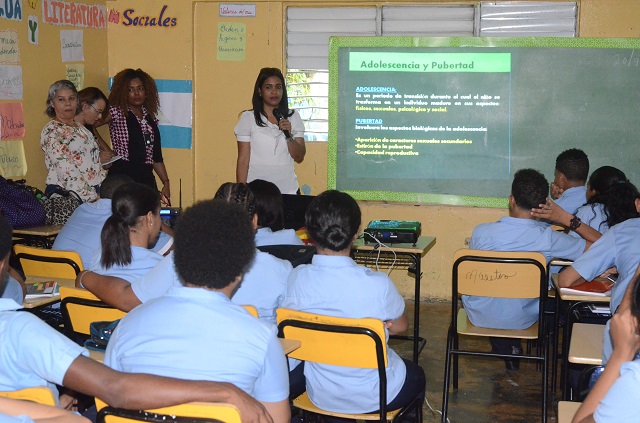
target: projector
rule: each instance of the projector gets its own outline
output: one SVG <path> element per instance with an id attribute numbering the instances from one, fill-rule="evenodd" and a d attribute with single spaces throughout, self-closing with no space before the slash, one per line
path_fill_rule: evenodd
<path id="1" fill-rule="evenodd" d="M 421 232 L 421 223 L 416 221 L 384 220 L 372 220 L 368 225 L 364 231 L 364 238 L 365 242 L 390 244 L 397 243 L 404 243 L 415 244 Z"/>

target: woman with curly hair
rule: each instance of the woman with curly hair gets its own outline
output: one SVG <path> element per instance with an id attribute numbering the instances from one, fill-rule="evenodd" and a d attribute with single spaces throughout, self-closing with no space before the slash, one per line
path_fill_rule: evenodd
<path id="1" fill-rule="evenodd" d="M 157 89 L 154 79 L 141 69 L 133 69 L 127 68 L 115 75 L 109 98 L 110 103 L 109 114 L 103 122 L 108 124 L 114 152 L 123 158 L 115 162 L 111 168 L 109 173 L 125 173 L 136 181 L 157 189 L 157 185 L 153 172 L 157 174 L 163 185 L 161 191 L 163 203 L 169 204 L 170 196 L 169 178 L 163 160 L 158 122 L 156 116 L 159 109 L 159 98 Z"/>
<path id="2" fill-rule="evenodd" d="M 299 163 L 303 161 L 306 151 L 304 140 L 304 126 L 300 116 L 296 111 L 288 109 L 288 100 L 284 77 L 278 68 L 262 68 L 256 80 L 252 100 L 253 109 L 242 112 L 240 119 L 234 130 L 238 143 L 238 154 L 236 172 L 237 182 L 244 183 L 259 179 L 274 183 L 285 194 L 294 194 L 299 190 L 297 178 L 294 171 L 294 162 Z"/>

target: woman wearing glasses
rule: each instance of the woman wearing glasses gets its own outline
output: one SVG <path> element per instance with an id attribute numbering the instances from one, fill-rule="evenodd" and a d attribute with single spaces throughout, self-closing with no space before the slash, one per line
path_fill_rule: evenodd
<path id="1" fill-rule="evenodd" d="M 169 205 L 170 193 L 169 178 L 163 160 L 158 122 L 156 116 L 159 109 L 159 98 L 157 89 L 154 79 L 141 69 L 125 69 L 115 75 L 109 98 L 110 105 L 109 112 L 102 123 L 109 123 L 110 134 L 115 154 L 123 158 L 114 162 L 109 173 L 123 173 L 128 175 L 138 182 L 157 189 L 156 179 L 153 174 L 154 170 L 163 185 L 161 192 L 163 202 Z"/>
<path id="2" fill-rule="evenodd" d="M 48 170 L 45 194 L 49 196 L 60 188 L 77 193 L 83 201 L 90 201 L 97 198 L 97 188 L 105 177 L 105 172 L 100 165 L 100 148 L 92 133 L 84 125 L 95 123 L 98 119 L 99 115 L 98 111 L 104 110 L 107 104 L 106 97 L 96 88 L 100 94 L 92 99 L 80 97 L 73 83 L 67 80 L 60 80 L 50 85 L 47 101 L 47 106 L 45 113 L 53 119 L 46 124 L 41 133 L 41 147 L 45 154 L 45 164 Z"/>

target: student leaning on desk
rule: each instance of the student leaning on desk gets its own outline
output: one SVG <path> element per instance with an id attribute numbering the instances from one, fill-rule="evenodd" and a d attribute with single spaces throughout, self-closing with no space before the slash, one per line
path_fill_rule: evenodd
<path id="1" fill-rule="evenodd" d="M 625 300 L 611 320 L 610 332 L 615 346 L 605 369 L 574 416 L 573 423 L 628 423 L 640 421 L 640 409 L 637 405 L 640 398 L 640 360 L 634 360 L 640 348 L 640 335 L 639 331 L 640 313 L 640 287 L 637 271 L 636 276 L 631 283 L 629 293 Z"/>
<path id="2" fill-rule="evenodd" d="M 240 409 L 243 421 L 258 422 L 272 422 L 271 418 L 262 405 L 231 384 L 199 381 L 187 381 L 141 374 L 126 374 L 115 371 L 89 358 L 88 352 L 53 329 L 30 313 L 14 311 L 22 307 L 11 299 L 0 298 L 0 392 L 46 385 L 56 392 L 56 385 L 102 399 L 111 406 L 132 409 L 149 409 L 197 401 L 212 401 L 233 403 Z M 4 218 L 0 215 L 0 281 L 4 280 L 12 244 L 12 229 Z M 72 407 L 73 397 L 66 397 L 59 402 L 62 407 Z"/>

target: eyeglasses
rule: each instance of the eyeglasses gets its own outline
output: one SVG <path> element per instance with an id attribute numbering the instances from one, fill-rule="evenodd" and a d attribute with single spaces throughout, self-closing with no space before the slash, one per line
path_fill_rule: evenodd
<path id="1" fill-rule="evenodd" d="M 96 112 L 98 115 L 102 115 L 103 113 L 103 111 L 99 110 L 96 108 L 91 104 L 89 104 L 91 108 L 93 108 Z"/>

